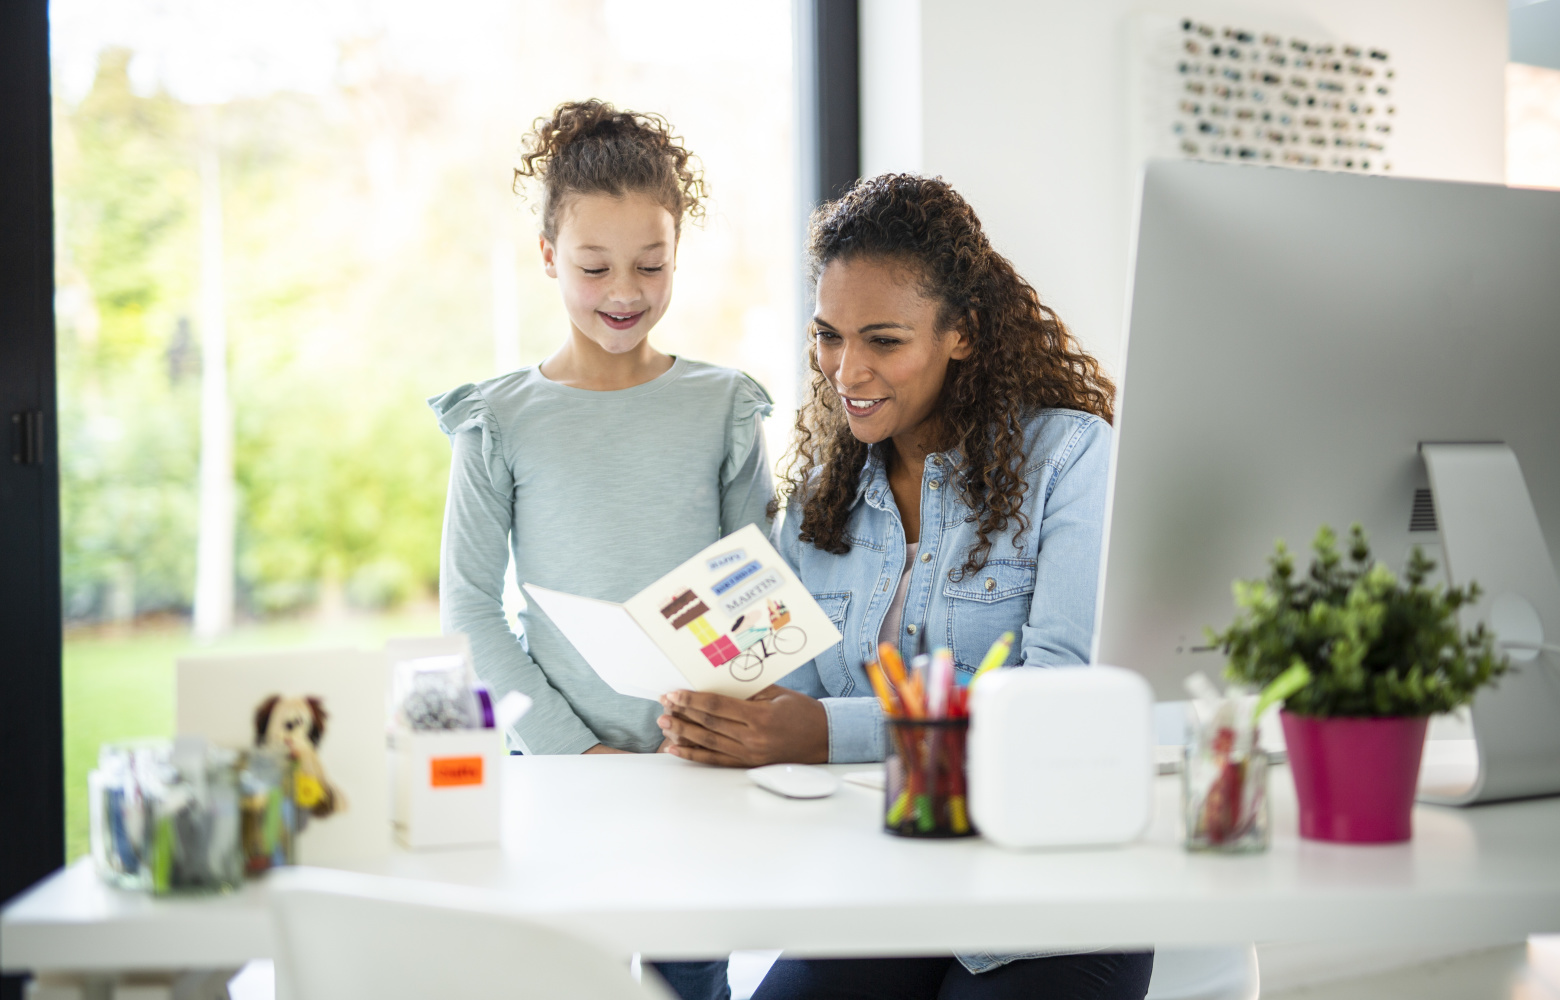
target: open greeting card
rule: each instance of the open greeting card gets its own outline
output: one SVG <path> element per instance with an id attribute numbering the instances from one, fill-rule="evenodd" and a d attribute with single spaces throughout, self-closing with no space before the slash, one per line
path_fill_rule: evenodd
<path id="1" fill-rule="evenodd" d="M 712 545 L 621 605 L 524 584 L 525 591 L 574 645 L 593 669 L 618 693 L 654 700 L 673 690 L 688 689 L 748 698 L 840 641 L 841 634 L 755 525 L 750 525 Z"/>

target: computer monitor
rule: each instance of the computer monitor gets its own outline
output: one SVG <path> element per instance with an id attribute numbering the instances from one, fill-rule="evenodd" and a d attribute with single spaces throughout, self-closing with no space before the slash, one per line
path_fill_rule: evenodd
<path id="1" fill-rule="evenodd" d="M 1497 597 L 1514 602 L 1520 631 L 1560 643 L 1560 588 L 1554 570 L 1560 535 L 1560 193 L 1468 184 L 1190 162 L 1153 162 L 1145 170 L 1135 240 L 1135 263 L 1117 418 L 1093 660 L 1139 670 L 1163 699 L 1183 697 L 1182 680 L 1196 670 L 1218 677 L 1224 658 L 1206 646 L 1203 626 L 1224 627 L 1233 618 L 1232 580 L 1265 575 L 1275 538 L 1284 538 L 1304 566 L 1318 525 L 1364 524 L 1375 555 L 1400 572 L 1414 544 L 1448 567 L 1454 583 L 1477 579 L 1490 595 L 1468 617 L 1488 616 Z M 1481 771 L 1465 788 L 1444 790 L 1444 801 L 1464 802 L 1560 792 L 1560 657 L 1524 651 L 1518 671 L 1478 697 L 1472 713 Z M 1425 443 L 1496 443 L 1428 463 Z M 1524 480 L 1530 508 L 1515 498 Z"/>

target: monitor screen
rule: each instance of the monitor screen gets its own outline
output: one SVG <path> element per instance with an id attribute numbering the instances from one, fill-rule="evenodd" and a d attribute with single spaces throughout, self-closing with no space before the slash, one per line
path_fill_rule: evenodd
<path id="1" fill-rule="evenodd" d="M 1217 678 L 1224 659 L 1205 645 L 1204 627 L 1224 628 L 1233 619 L 1232 580 L 1264 576 L 1275 539 L 1284 538 L 1304 567 L 1312 537 L 1324 522 L 1343 535 L 1354 521 L 1366 527 L 1375 555 L 1399 572 L 1413 544 L 1441 560 L 1435 505 L 1419 450 L 1420 442 L 1505 442 L 1517 457 L 1553 563 L 1560 540 L 1560 192 L 1193 162 L 1153 162 L 1144 176 L 1113 458 L 1112 484 L 1093 660 L 1140 671 L 1163 699 L 1183 698 L 1182 679 L 1198 669 Z"/>

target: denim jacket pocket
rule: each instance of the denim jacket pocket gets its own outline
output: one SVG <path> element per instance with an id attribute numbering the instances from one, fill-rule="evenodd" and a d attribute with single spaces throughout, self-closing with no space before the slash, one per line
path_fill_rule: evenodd
<path id="1" fill-rule="evenodd" d="M 843 636 L 841 641 L 819 655 L 815 661 L 819 676 L 825 687 L 834 697 L 850 697 L 855 685 L 847 665 L 846 653 L 851 640 L 846 627 L 848 608 L 852 594 L 847 591 L 812 595 L 814 599 Z"/>
<path id="2" fill-rule="evenodd" d="M 1036 577 L 1036 561 L 1024 559 L 992 559 L 984 568 L 945 585 L 943 592 L 948 604 L 947 643 L 960 670 L 974 670 L 994 642 L 1007 630 L 1017 634 L 1028 619 Z"/>

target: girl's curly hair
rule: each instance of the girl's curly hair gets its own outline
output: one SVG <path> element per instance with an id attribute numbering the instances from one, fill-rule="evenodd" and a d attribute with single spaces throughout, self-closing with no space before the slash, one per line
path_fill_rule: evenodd
<path id="1" fill-rule="evenodd" d="M 543 188 L 542 233 L 550 242 L 556 239 L 559 213 L 572 195 L 600 193 L 621 197 L 630 191 L 648 193 L 673 216 L 678 236 L 684 215 L 697 222 L 703 219 L 708 189 L 698 159 L 684 147 L 682 138 L 674 134 L 671 125 L 659 115 L 617 110 L 612 104 L 594 99 L 560 104 L 549 117 L 537 118 L 523 140 L 520 164 L 513 173 L 516 191 L 525 179 L 537 179 Z"/>
<path id="2" fill-rule="evenodd" d="M 938 303 L 938 332 L 962 326 L 974 349 L 967 360 L 950 362 L 938 409 L 940 450 L 959 450 L 958 488 L 979 534 L 954 580 L 985 566 L 995 537 L 1016 523 L 1020 535 L 1030 526 L 1022 507 L 1026 490 L 1024 420 L 1042 408 L 1071 408 L 1112 420 L 1115 386 L 1036 292 L 990 244 L 972 207 L 945 181 L 903 174 L 862 179 L 839 200 L 822 206 L 812 216 L 807 252 L 812 285 L 831 262 L 867 258 L 903 266 L 918 277 L 922 293 Z M 849 551 L 845 528 L 869 447 L 852 436 L 837 394 L 820 368 L 815 338 L 807 352 L 813 375 L 806 398 L 797 415 L 793 445 L 782 466 L 780 490 L 770 516 L 784 500 L 791 516 L 801 516 L 800 539 L 836 555 Z"/>

